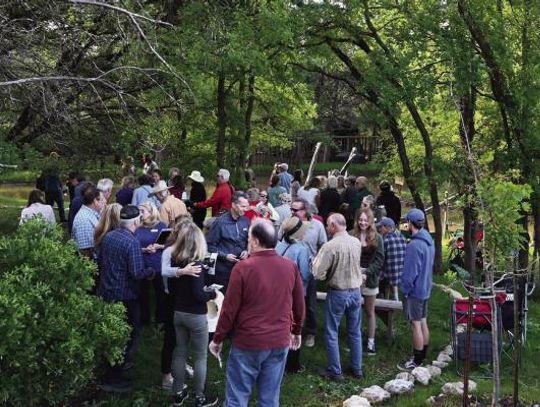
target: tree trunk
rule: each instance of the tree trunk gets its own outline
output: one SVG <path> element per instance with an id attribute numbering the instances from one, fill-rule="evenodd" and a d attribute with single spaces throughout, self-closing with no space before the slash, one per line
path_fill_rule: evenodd
<path id="1" fill-rule="evenodd" d="M 435 248 L 434 273 L 438 274 L 442 273 L 442 240 L 443 234 L 441 218 L 441 209 L 438 194 L 438 188 L 434 177 L 432 164 L 433 158 L 433 148 L 431 143 L 430 136 L 420 115 L 415 105 L 412 101 L 407 101 L 406 105 L 414 121 L 416 126 L 420 133 L 424 144 L 425 155 L 424 160 L 424 173 L 428 179 L 429 183 L 429 190 L 432 206 L 432 213 L 435 231 Z"/>
<path id="2" fill-rule="evenodd" d="M 223 168 L 225 161 L 225 145 L 227 121 L 226 109 L 225 102 L 226 104 L 225 74 L 221 71 L 218 78 L 217 95 L 217 108 L 218 130 L 218 136 L 216 146 L 216 163 L 219 168 Z"/>
<path id="3" fill-rule="evenodd" d="M 411 194 L 415 205 L 419 209 L 424 212 L 425 206 L 419 192 L 414 179 L 406 149 L 403 133 L 399 127 L 395 118 L 387 115 L 387 122 L 391 133 L 395 142 L 403 173 L 404 179 Z"/>
<path id="4" fill-rule="evenodd" d="M 249 147 L 251 142 L 252 126 L 252 116 L 254 107 L 255 97 L 254 84 L 255 86 L 255 76 L 251 73 L 248 78 L 247 93 L 247 97 L 244 116 L 244 138 L 241 142 L 240 155 L 238 164 L 239 168 L 244 169 L 248 158 L 249 151 Z"/>
<path id="5" fill-rule="evenodd" d="M 535 258 L 540 252 L 539 250 L 540 244 L 540 198 L 537 192 L 533 192 L 531 200 L 532 212 L 533 216 L 534 228 L 534 254 Z"/>
<path id="6" fill-rule="evenodd" d="M 464 223 L 464 265 L 466 270 L 470 272 L 473 285 L 476 280 L 476 258 L 478 221 L 476 208 L 476 192 L 474 170 L 474 164 L 471 153 L 472 151 L 472 143 L 474 139 L 476 131 L 474 119 L 476 104 L 476 93 L 472 85 L 466 94 L 461 96 L 459 105 L 460 113 L 459 133 L 464 154 L 466 158 L 466 168 L 467 172 L 464 175 L 464 190 L 467 197 L 466 204 L 463 209 Z"/>
<path id="7" fill-rule="evenodd" d="M 470 273 L 473 284 L 476 280 L 476 259 L 477 241 L 476 237 L 478 228 L 477 220 L 477 213 L 472 202 L 470 202 L 463 208 L 464 228 L 464 268 Z"/>

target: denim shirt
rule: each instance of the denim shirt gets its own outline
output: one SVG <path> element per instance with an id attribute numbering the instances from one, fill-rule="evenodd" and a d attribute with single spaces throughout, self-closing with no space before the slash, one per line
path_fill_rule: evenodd
<path id="1" fill-rule="evenodd" d="M 295 262 L 299 269 L 301 274 L 304 292 L 304 296 L 306 296 L 306 290 L 311 273 L 310 256 L 308 249 L 301 241 L 297 241 L 290 244 L 283 240 L 276 245 L 275 251 L 280 255 L 288 258 Z"/>
<path id="2" fill-rule="evenodd" d="M 238 256 L 247 249 L 248 231 L 250 223 L 246 217 L 242 216 L 235 220 L 229 211 L 216 219 L 207 236 L 208 253 L 218 253 L 218 257 L 216 265 L 216 273 L 230 273 L 235 263 L 227 260 L 226 255 L 231 254 Z"/>

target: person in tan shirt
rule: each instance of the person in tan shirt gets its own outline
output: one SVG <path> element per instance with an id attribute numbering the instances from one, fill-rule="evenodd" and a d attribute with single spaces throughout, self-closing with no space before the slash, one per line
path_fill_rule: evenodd
<path id="1" fill-rule="evenodd" d="M 361 311 L 362 299 L 360 289 L 363 282 L 360 264 L 361 252 L 362 248 L 359 240 L 347 233 L 346 228 L 346 220 L 342 214 L 331 214 L 327 220 L 327 231 L 333 238 L 323 245 L 313 262 L 312 272 L 316 280 L 326 281 L 328 288 L 325 304 L 325 331 L 328 365 L 326 369 L 320 369 L 319 374 L 324 378 L 340 382 L 344 381 L 343 373 L 341 367 L 339 349 L 339 326 L 342 316 L 346 316 L 348 342 L 350 349 L 350 360 L 351 368 L 349 373 L 356 378 L 363 378 L 362 366 Z"/>
<path id="2" fill-rule="evenodd" d="M 187 214 L 187 208 L 183 201 L 170 194 L 169 189 L 165 181 L 161 180 L 153 187 L 152 194 L 156 196 L 161 203 L 159 210 L 161 220 L 169 227 L 173 227 L 175 219 L 179 216 Z"/>

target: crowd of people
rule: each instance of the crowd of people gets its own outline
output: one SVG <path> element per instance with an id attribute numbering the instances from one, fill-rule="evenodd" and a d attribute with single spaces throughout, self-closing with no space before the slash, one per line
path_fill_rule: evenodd
<path id="1" fill-rule="evenodd" d="M 151 323 L 150 290 L 155 292 L 155 322 L 164 330 L 161 357 L 162 387 L 173 392 L 174 405 L 179 406 L 193 393 L 196 406 L 214 406 L 219 400 L 205 391 L 208 350 L 220 360 L 223 341 L 232 337 L 232 347 L 227 360 L 225 406 L 246 406 L 255 384 L 259 406 L 278 406 L 280 385 L 284 372 L 300 373 L 306 370 L 300 359 L 300 346 L 314 347 L 318 332 L 317 301 L 317 281 L 323 281 L 327 288 L 323 325 L 328 364 L 318 372 L 325 379 L 342 382 L 346 373 L 355 378 L 363 378 L 362 357 L 376 355 L 375 299 L 379 297 L 398 301 L 401 289 L 405 316 L 412 323 L 413 357 L 399 367 L 410 370 L 422 364 L 428 348 L 427 302 L 430 297 L 434 251 L 433 242 L 425 227 L 425 214 L 417 209 L 410 210 L 404 219 L 413 237 L 408 245 L 400 231 L 401 203 L 388 181 L 380 181 L 378 197 L 370 192 L 367 177 L 334 175 L 313 177 L 306 181 L 301 171 L 290 174 L 286 163 L 276 165 L 265 188 L 259 188 L 251 173 L 247 191 L 236 190 L 230 182 L 230 171 L 223 169 L 218 170 L 215 191 L 207 198 L 202 173 L 193 170 L 187 177 L 191 185 L 186 186 L 178 168 L 171 168 L 165 181 L 157 163 L 145 154 L 143 171 L 135 188 L 135 168 L 131 156 L 123 164 L 124 177 L 112 203 L 113 181 L 105 178 L 94 184 L 78 174 L 69 174 L 71 204 L 67 220 L 69 232 L 80 254 L 96 262 L 99 272 L 95 279 L 94 293 L 106 301 L 124 303 L 128 322 L 132 329 L 122 364 L 107 367 L 101 387 L 105 391 L 128 392 L 133 386 L 122 374 L 133 365 L 142 325 Z M 46 192 L 34 189 L 21 216 L 21 223 L 38 214 L 55 223 L 52 207 L 46 204 Z M 339 349 L 339 324 L 346 317 L 350 365 L 348 370 L 342 370 Z M 221 309 L 215 332 L 209 332 L 207 313 L 209 301 Z M 366 313 L 365 344 L 362 340 L 362 305 Z M 193 392 L 186 386 L 186 374 L 193 376 Z M 212 216 L 206 219 L 207 207 Z M 166 231 L 169 238 L 160 239 Z"/>

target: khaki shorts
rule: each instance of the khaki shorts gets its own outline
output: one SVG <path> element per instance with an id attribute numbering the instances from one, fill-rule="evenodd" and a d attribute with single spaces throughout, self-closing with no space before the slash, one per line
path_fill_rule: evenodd
<path id="1" fill-rule="evenodd" d="M 367 296 L 374 296 L 378 295 L 379 291 L 379 289 L 378 287 L 374 288 L 370 288 L 363 286 L 362 285 L 361 290 L 362 295 Z"/>

